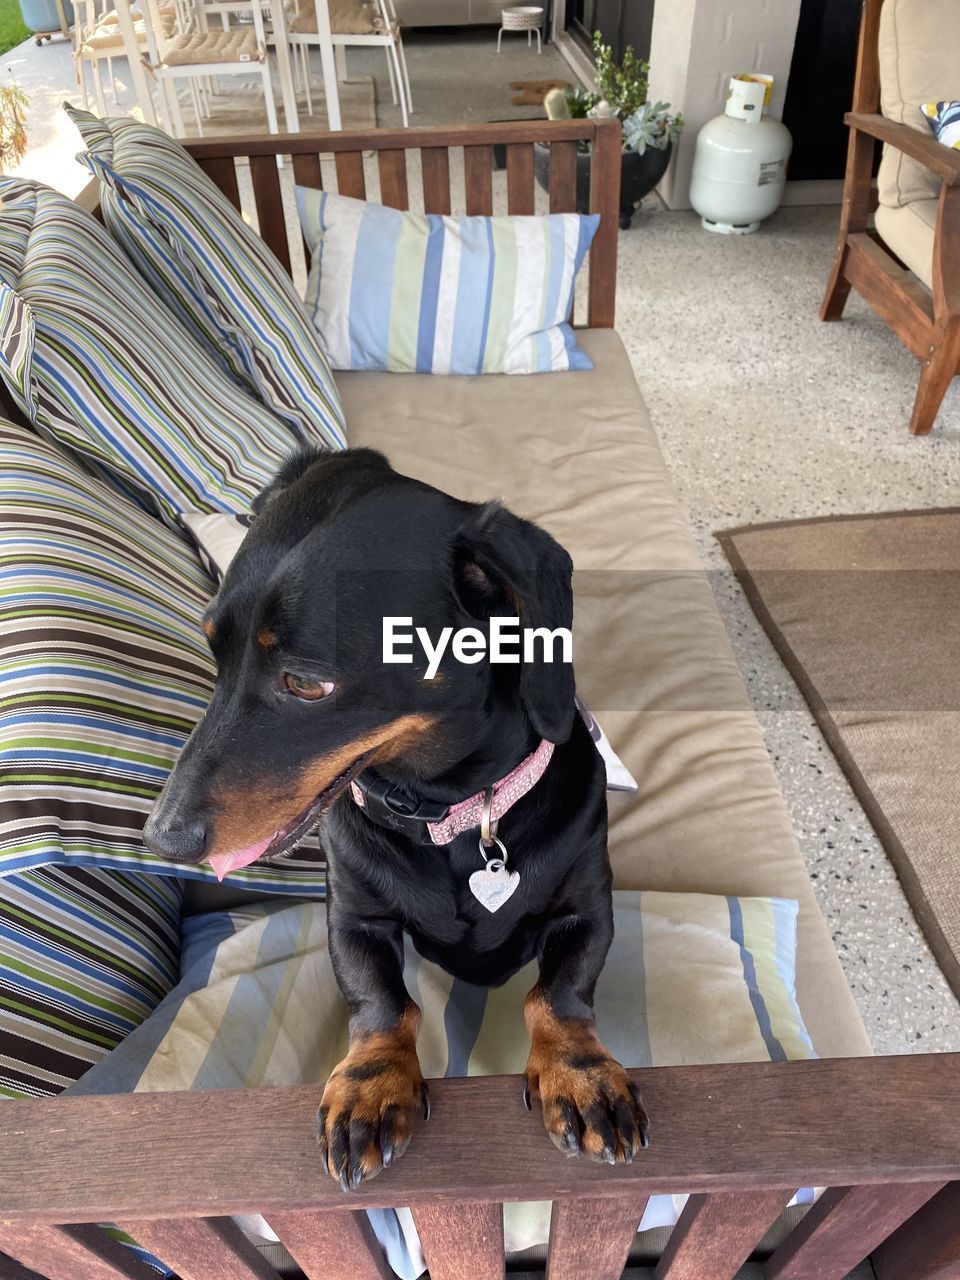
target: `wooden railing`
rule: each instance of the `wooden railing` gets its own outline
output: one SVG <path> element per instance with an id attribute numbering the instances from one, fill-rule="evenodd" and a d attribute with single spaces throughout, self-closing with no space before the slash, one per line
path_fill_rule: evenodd
<path id="1" fill-rule="evenodd" d="M 590 211 L 602 215 L 590 252 L 587 322 L 591 327 L 614 327 L 617 247 L 619 215 L 621 135 L 617 121 L 576 120 L 556 122 L 537 120 L 508 123 L 386 130 L 191 140 L 185 144 L 217 186 L 241 209 L 241 189 L 236 162 L 249 163 L 260 234 L 289 272 L 292 258 L 276 156 L 291 157 L 294 180 L 300 185 L 321 188 L 324 184 L 321 156 L 333 156 L 326 184 L 344 196 L 378 201 L 399 210 L 411 207 L 409 153 L 418 153 L 423 212 L 448 215 L 451 211 L 487 215 L 494 212 L 494 152 L 502 147 L 505 156 L 507 213 L 519 215 L 535 213 L 534 142 L 546 143 L 550 150 L 548 206 L 550 212 L 575 211 L 578 142 L 591 145 Z M 363 153 L 375 153 L 379 192 L 369 192 Z M 463 175 L 459 191 L 450 179 L 454 168 Z M 451 153 L 463 150 L 462 164 L 453 165 Z"/>
<path id="2" fill-rule="evenodd" d="M 877 1280 L 947 1280 L 960 1272 L 960 1054 L 705 1066 L 635 1071 L 651 1120 L 651 1147 L 631 1166 L 616 1168 L 565 1158 L 547 1140 L 538 1112 L 524 1111 L 518 1077 L 441 1080 L 430 1085 L 434 1111 L 398 1164 L 347 1195 L 321 1168 L 313 1129 L 320 1088 L 307 1086 L 207 1093 L 149 1094 L 10 1102 L 0 1108 L 0 1249 L 18 1264 L 53 1280 L 147 1280 L 148 1271 L 93 1223 L 117 1222 L 186 1280 L 275 1280 L 275 1274 L 227 1216 L 261 1212 L 310 1280 L 373 1280 L 389 1273 L 360 1208 L 410 1205 L 434 1280 L 500 1280 L 504 1274 L 502 1204 L 516 1199 L 553 1201 L 548 1280 L 615 1280 L 620 1276 L 646 1200 L 652 1193 L 692 1193 L 655 1272 L 656 1280 L 731 1280 L 799 1186 L 830 1188 L 761 1267 L 764 1280 L 839 1280 L 871 1253 Z M 14 1263 L 0 1261 L 0 1277 L 20 1277 Z"/>

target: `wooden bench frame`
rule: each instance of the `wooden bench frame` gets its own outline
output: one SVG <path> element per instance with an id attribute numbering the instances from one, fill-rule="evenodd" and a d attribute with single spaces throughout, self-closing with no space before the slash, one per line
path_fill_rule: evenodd
<path id="1" fill-rule="evenodd" d="M 691 1193 L 654 1274 L 656 1280 L 731 1280 L 799 1186 L 830 1188 L 760 1268 L 763 1280 L 838 1280 L 870 1254 L 876 1280 L 953 1280 L 960 1275 L 960 1054 L 645 1069 L 633 1072 L 652 1118 L 651 1147 L 636 1164 L 615 1168 L 564 1158 L 547 1140 L 538 1110 L 527 1114 L 515 1076 L 444 1080 L 432 1083 L 433 1112 L 398 1165 L 346 1196 L 320 1168 L 313 1132 L 320 1087 L 26 1100 L 0 1105 L 0 1280 L 24 1280 L 35 1273 L 57 1280 L 155 1280 L 155 1274 L 93 1223 L 117 1222 L 186 1280 L 276 1280 L 275 1274 L 228 1216 L 262 1212 L 310 1280 L 380 1280 L 389 1273 L 361 1208 L 411 1206 L 434 1280 L 503 1280 L 502 1205 L 515 1199 L 553 1201 L 546 1280 L 618 1280 L 647 1200 L 652 1193 Z M 188 147 L 218 185 L 238 204 L 237 159 L 249 160 L 262 234 L 284 261 L 290 263 L 275 156 L 289 153 L 297 180 L 318 185 L 321 153 L 333 153 L 339 188 L 352 196 L 365 194 L 363 152 L 375 151 L 383 200 L 400 208 L 408 204 L 406 150 L 420 147 L 426 208 L 437 213 L 451 207 L 449 147 L 465 146 L 466 208 L 487 213 L 492 205 L 492 147 L 505 145 L 509 208 L 519 214 L 533 210 L 533 140 L 551 143 L 550 205 L 559 210 L 573 208 L 578 139 L 594 143 L 592 206 L 602 217 L 592 254 L 588 308 L 591 326 L 613 326 L 619 191 L 619 133 L 615 124 L 578 121 L 193 142 Z"/>
<path id="2" fill-rule="evenodd" d="M 911 434 L 929 434 L 952 378 L 960 371 L 960 151 L 949 149 L 932 136 L 880 115 L 879 27 L 883 0 L 864 0 L 852 111 L 844 116 L 850 135 L 838 244 L 820 313 L 824 321 L 840 320 L 852 286 L 921 362 L 920 378 L 910 423 Z M 867 227 L 873 203 L 873 168 L 877 143 L 889 144 L 923 165 L 942 180 L 934 242 L 931 293 Z"/>

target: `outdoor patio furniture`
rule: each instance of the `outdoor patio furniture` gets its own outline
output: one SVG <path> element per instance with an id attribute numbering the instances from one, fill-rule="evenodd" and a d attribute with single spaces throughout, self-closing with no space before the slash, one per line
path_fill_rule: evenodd
<path id="1" fill-rule="evenodd" d="M 335 79 L 345 79 L 345 52 L 348 47 L 362 48 L 379 47 L 385 50 L 394 104 L 399 103 L 404 127 L 408 125 L 412 102 L 409 77 L 400 29 L 392 0 L 374 0 L 370 3 L 362 3 L 358 0 L 320 0 L 320 9 L 326 9 L 330 40 L 337 54 Z M 299 51 L 307 98 L 307 111 L 313 115 L 309 54 L 312 47 L 319 47 L 323 55 L 325 35 L 318 27 L 318 12 L 316 0 L 304 0 L 297 15 L 290 23 L 288 39 L 292 47 Z M 324 63 L 324 76 L 329 112 L 330 96 L 330 80 Z"/>
<path id="2" fill-rule="evenodd" d="M 106 98 L 101 63 L 107 63 L 107 79 L 116 106 L 116 96 L 113 72 L 113 59 L 125 55 L 124 37 L 115 7 L 103 13 L 97 0 L 79 0 L 80 18 L 76 27 L 74 55 L 84 108 L 89 105 L 89 98 L 86 66 L 90 68 L 97 108 L 101 115 L 106 114 Z M 143 55 L 149 52 L 146 23 L 141 6 L 131 6 L 135 33 L 139 52 Z M 175 7 L 171 2 L 159 6 L 158 12 L 164 36 L 171 36 L 176 22 Z"/>
<path id="3" fill-rule="evenodd" d="M 180 23 L 178 31 L 166 35 L 157 0 L 147 0 L 149 16 L 147 35 L 149 50 L 148 67 L 160 89 L 166 115 L 174 136 L 183 137 L 187 135 L 175 82 L 186 79 L 194 86 L 212 76 L 250 75 L 259 72 L 263 86 L 266 117 L 271 134 L 279 132 L 262 12 L 259 3 L 253 6 L 253 28 L 218 31 L 202 30 L 193 15 Z M 196 133 L 203 135 L 203 110 L 196 110 Z"/>
<path id="4" fill-rule="evenodd" d="M 960 9 L 953 0 L 867 0 L 863 11 L 853 109 L 844 119 L 851 129 L 838 246 L 820 313 L 823 320 L 840 320 L 851 287 L 855 288 L 921 362 L 920 379 L 910 423 L 913 435 L 930 432 L 949 384 L 960 369 L 960 152 L 935 139 L 920 111 L 921 103 L 955 99 L 960 91 Z M 875 234 L 868 230 L 876 143 L 883 142 Z"/>
<path id="5" fill-rule="evenodd" d="M 298 184 L 320 187 L 320 157 L 332 153 L 339 194 L 365 199 L 364 152 L 374 152 L 382 202 L 403 209 L 410 204 L 406 150 L 420 151 L 424 211 L 493 213 L 492 149 L 506 146 L 508 212 L 534 213 L 533 143 L 550 145 L 550 206 L 557 213 L 575 208 L 577 144 L 592 145 L 591 208 L 601 219 L 590 253 L 584 341 L 595 363 L 588 373 L 520 378 L 345 373 L 337 378 L 353 444 L 384 448 L 422 479 L 478 500 L 495 491 L 552 524 L 582 570 L 577 607 L 608 581 L 593 677 L 614 739 L 627 745 L 644 790 L 610 802 L 613 874 L 624 887 L 783 894 L 800 902 L 797 996 L 821 1059 L 641 1068 L 632 1072 L 654 1119 L 650 1149 L 627 1168 L 568 1160 L 545 1141 L 540 1115 L 523 1111 L 518 1076 L 435 1080 L 433 1117 L 398 1164 L 346 1196 L 319 1168 L 313 1127 L 320 1085 L 13 1101 L 0 1110 L 0 1251 L 46 1276 L 147 1276 L 147 1270 L 95 1224 L 115 1222 L 182 1276 L 275 1277 L 229 1215 L 262 1212 L 309 1278 L 369 1280 L 388 1274 L 363 1209 L 410 1205 L 434 1280 L 503 1280 L 503 1202 L 552 1200 L 548 1274 L 554 1280 L 619 1278 L 650 1194 L 691 1193 L 657 1267 L 658 1280 L 734 1276 L 799 1185 L 830 1188 L 763 1265 L 765 1280 L 839 1280 L 871 1252 L 878 1280 L 932 1280 L 953 1272 L 960 1257 L 960 1117 L 955 1054 L 873 1059 L 798 851 L 760 733 L 622 343 L 614 331 L 621 142 L 617 122 L 578 120 L 190 142 L 187 148 L 236 209 L 241 207 L 239 172 L 249 168 L 261 235 L 288 270 L 300 239 L 288 237 L 276 157 L 288 158 Z M 463 160 L 463 188 L 451 190 L 451 152 Z M 640 612 L 628 603 L 630 580 L 643 597 Z M 3 1274 L 22 1274 L 1 1258 Z"/>

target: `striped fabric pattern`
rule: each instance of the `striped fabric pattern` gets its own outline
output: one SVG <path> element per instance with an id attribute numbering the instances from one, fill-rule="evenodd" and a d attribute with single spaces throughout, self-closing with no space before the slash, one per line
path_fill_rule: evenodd
<path id="1" fill-rule="evenodd" d="M 142 1022 L 179 980 L 181 883 L 173 879 L 86 868 L 46 867 L 0 879 L 0 1099 L 57 1095 L 97 1063 Z"/>
<path id="2" fill-rule="evenodd" d="M 257 903 L 238 911 L 185 919 L 181 980 L 145 1024 L 71 1090 L 84 1093 L 230 1088 L 322 1082 L 347 1050 L 348 1012 L 337 987 L 328 951 L 325 910 L 319 905 Z M 792 901 L 659 892 L 614 892 L 615 938 L 595 994 L 598 1029 L 611 1054 L 631 1066 L 793 1059 L 815 1056 L 795 999 L 796 903 Z M 524 1068 L 529 1045 L 523 1023 L 523 999 L 538 977 L 534 961 L 501 987 L 488 990 L 455 979 L 419 955 L 407 939 L 405 957 L 406 986 L 424 1012 L 417 1048 L 426 1078 L 516 1073 Z M 371 1212 L 371 1222 L 397 1274 L 412 1280 L 426 1268 L 408 1213 Z M 518 1204 L 505 1206 L 505 1243 L 509 1252 L 545 1242 L 549 1231 L 549 1204 Z M 642 1228 L 676 1221 L 683 1197 L 656 1196 L 647 1207 Z"/>
<path id="3" fill-rule="evenodd" d="M 0 372 L 18 405 L 37 429 L 82 455 L 106 481 L 174 524 L 178 510 L 243 511 L 300 442 L 298 434 L 246 393 L 214 364 L 147 289 L 101 226 L 73 202 L 44 185 L 16 178 L 2 178 L 0 188 Z"/>
<path id="4" fill-rule="evenodd" d="M 954 149 L 960 149 L 960 101 L 944 101 L 922 104 L 920 108 L 931 130 L 941 143 Z"/>
<path id="5" fill-rule="evenodd" d="M 100 118 L 68 106 L 64 107 L 89 149 L 77 157 L 100 182 L 101 212 L 108 231 L 157 296 L 223 370 L 261 400 L 302 440 L 338 449 L 346 445 L 343 410 L 333 376 L 292 281 L 275 256 L 185 150 L 157 128 L 126 117 Z"/>
<path id="6" fill-rule="evenodd" d="M 305 299 L 331 364 L 338 369 L 473 375 L 489 373 L 525 374 L 593 368 L 589 357 L 577 347 L 572 327 L 567 323 L 577 274 L 599 224 L 599 215 L 558 214 L 541 217 L 500 217 L 420 215 L 298 186 L 296 192 L 303 234 L 313 254 Z"/>
<path id="7" fill-rule="evenodd" d="M 137 870 L 216 880 L 209 865 L 185 869 L 145 850 L 141 837 L 144 820 L 182 745 L 209 702 L 215 670 L 201 630 L 201 615 L 215 588 L 186 541 L 82 471 L 74 460 L 24 427 L 0 423 L 0 877 L 18 874 L 51 864 Z M 252 866 L 236 873 L 231 881 L 267 892 L 307 895 L 323 892 L 324 877 L 315 839 L 276 867 Z"/>

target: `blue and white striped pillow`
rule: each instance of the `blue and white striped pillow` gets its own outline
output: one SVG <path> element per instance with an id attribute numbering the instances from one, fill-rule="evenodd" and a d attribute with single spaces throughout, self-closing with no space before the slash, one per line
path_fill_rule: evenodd
<path id="1" fill-rule="evenodd" d="M 44 185 L 17 178 L 0 178 L 0 374 L 20 408 L 36 428 L 79 454 L 104 479 L 175 526 L 179 510 L 245 511 L 304 437 L 249 394 L 215 364 L 144 284 L 101 225 L 78 205 Z"/>
<path id="2" fill-rule="evenodd" d="M 600 215 L 557 214 L 541 217 L 503 217 L 419 215 L 299 186 L 296 191 L 303 233 L 313 255 L 305 300 L 330 362 L 337 369 L 445 374 L 532 373 L 592 369 L 590 358 L 577 347 L 569 319 L 576 276 L 596 232 Z"/>
<path id="3" fill-rule="evenodd" d="M 306 441 L 338 449 L 346 445 L 343 409 L 333 376 L 292 281 L 275 256 L 182 146 L 156 128 L 127 117 L 99 119 L 89 113 L 65 107 L 89 149 L 77 157 L 100 182 L 100 204 L 105 227 L 156 295 L 221 367 L 256 396 Z"/>
<path id="4" fill-rule="evenodd" d="M 960 149 L 960 101 L 941 101 L 921 104 L 920 109 L 933 133 L 942 144 L 954 149 Z"/>

